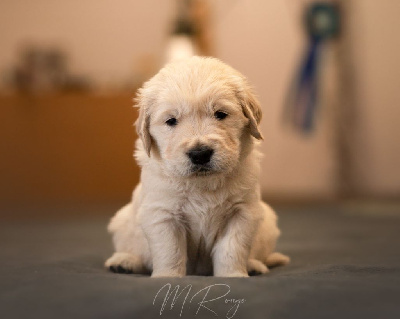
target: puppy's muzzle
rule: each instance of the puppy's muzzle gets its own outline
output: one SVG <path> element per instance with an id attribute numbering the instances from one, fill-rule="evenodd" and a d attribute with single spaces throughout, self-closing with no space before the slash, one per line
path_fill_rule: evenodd
<path id="1" fill-rule="evenodd" d="M 193 164 L 198 165 L 205 165 L 209 163 L 214 152 L 212 148 L 204 146 L 199 146 L 201 147 L 196 147 L 190 150 L 187 154 Z"/>

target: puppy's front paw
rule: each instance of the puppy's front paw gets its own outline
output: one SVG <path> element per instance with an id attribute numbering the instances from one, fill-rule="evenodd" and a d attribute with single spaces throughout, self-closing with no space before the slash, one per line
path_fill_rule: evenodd
<path id="1" fill-rule="evenodd" d="M 180 278 L 185 276 L 185 273 L 182 271 L 153 271 L 152 275 L 150 276 L 153 278 Z"/>
<path id="2" fill-rule="evenodd" d="M 238 278 L 249 277 L 248 273 L 247 272 L 243 272 L 238 271 L 234 272 L 227 272 L 215 274 L 213 275 L 217 277 L 234 278 Z"/>
<path id="3" fill-rule="evenodd" d="M 152 278 L 180 278 L 185 276 L 186 274 L 186 267 L 176 267 L 171 268 L 159 268 L 153 269 L 153 273 L 151 275 Z"/>

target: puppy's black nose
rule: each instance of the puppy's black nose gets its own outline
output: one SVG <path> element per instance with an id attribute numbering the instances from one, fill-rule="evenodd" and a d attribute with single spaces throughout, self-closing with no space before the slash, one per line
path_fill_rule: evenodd
<path id="1" fill-rule="evenodd" d="M 190 150 L 187 154 L 193 164 L 199 165 L 203 165 L 209 163 L 212 155 L 213 155 L 214 150 L 208 147 L 203 146 L 201 147 L 197 147 Z"/>

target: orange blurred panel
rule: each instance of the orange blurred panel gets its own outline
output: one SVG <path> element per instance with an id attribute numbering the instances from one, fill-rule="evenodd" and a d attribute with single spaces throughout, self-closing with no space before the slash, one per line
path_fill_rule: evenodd
<path id="1" fill-rule="evenodd" d="M 7 95 L 0 96 L 0 147 L 1 151 L 0 166 L 0 202 L 16 202 L 32 201 L 37 202 L 58 201 L 100 201 L 129 200 L 133 188 L 139 179 L 139 170 L 133 158 L 133 147 L 136 137 L 133 125 L 137 113 L 132 107 L 132 93 L 105 95 L 68 93 L 31 96 Z"/>

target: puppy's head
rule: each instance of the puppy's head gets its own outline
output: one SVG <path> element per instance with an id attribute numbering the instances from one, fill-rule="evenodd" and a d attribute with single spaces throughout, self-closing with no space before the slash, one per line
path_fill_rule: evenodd
<path id="1" fill-rule="evenodd" d="M 236 167 L 252 143 L 252 138 L 262 139 L 258 126 L 261 119 L 261 109 L 246 80 L 241 74 L 217 59 L 194 57 L 187 60 L 173 63 L 166 66 L 143 86 L 138 92 L 137 105 L 140 109 L 138 119 L 136 123 L 137 132 L 148 155 L 160 162 L 166 174 L 173 176 L 205 176 L 213 174 L 229 173 Z"/>

